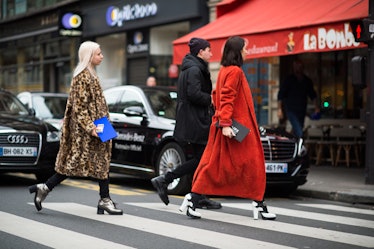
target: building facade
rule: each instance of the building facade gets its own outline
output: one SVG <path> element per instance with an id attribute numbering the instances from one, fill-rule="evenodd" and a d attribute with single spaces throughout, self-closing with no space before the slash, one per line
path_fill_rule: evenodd
<path id="1" fill-rule="evenodd" d="M 158 85 L 174 85 L 178 75 L 178 67 L 172 63 L 172 41 L 208 23 L 209 19 L 209 9 L 206 0 L 175 1 L 171 0 L 148 1 L 144 0 L 121 1 L 115 0 L 46 0 L 42 1 L 22 0 L 2 0 L 0 6 L 0 87 L 15 93 L 27 91 L 68 92 L 73 70 L 78 60 L 77 53 L 81 41 L 92 40 L 100 43 L 104 56 L 104 60 L 97 70 L 104 88 L 126 84 L 140 85 L 145 83 L 147 77 L 151 75 L 156 77 Z"/>
<path id="2" fill-rule="evenodd" d="M 248 1 L 242 0 L 224 0 L 219 2 L 210 0 L 210 6 L 216 10 L 215 20 L 204 26 L 174 41 L 174 64 L 180 64 L 181 60 L 188 49 L 185 44 L 192 36 L 199 36 L 211 41 L 213 55 L 210 66 L 214 83 L 220 66 L 220 59 L 225 40 L 230 36 L 237 35 L 247 39 L 249 52 L 243 68 L 250 83 L 255 102 L 257 117 L 260 124 L 278 124 L 277 109 L 277 96 L 280 84 L 292 70 L 292 61 L 297 58 L 303 62 L 305 71 L 314 83 L 314 87 L 318 94 L 323 119 L 328 119 L 332 122 L 341 122 L 336 120 L 345 120 L 352 123 L 364 123 L 360 115 L 363 111 L 367 103 L 366 89 L 357 88 L 352 85 L 352 58 L 358 55 L 363 56 L 367 54 L 367 46 L 363 43 L 355 42 L 350 25 L 350 21 L 368 17 L 368 0 L 351 0 L 343 3 L 337 0 L 327 2 L 322 0 L 308 1 L 302 1 L 282 0 L 274 2 L 259 0 Z M 310 102 L 309 115 L 314 109 Z"/>
<path id="3" fill-rule="evenodd" d="M 104 53 L 104 61 L 97 69 L 104 88 L 126 84 L 143 85 L 150 74 L 156 77 L 159 85 L 175 85 L 181 60 L 188 51 L 187 43 L 191 36 L 199 36 L 209 40 L 212 45 L 213 57 L 210 64 L 213 82 L 215 82 L 219 68 L 219 62 L 224 41 L 231 35 L 241 35 L 250 41 L 250 54 L 245 63 L 244 68 L 253 92 L 259 124 L 274 124 L 278 123 L 277 112 L 277 94 L 280 82 L 290 73 L 292 60 L 297 57 L 303 61 L 306 73 L 313 81 L 321 103 L 322 119 L 360 119 L 360 113 L 367 101 L 366 90 L 353 87 L 351 78 L 352 72 L 350 60 L 355 56 L 367 54 L 367 46 L 354 42 L 348 21 L 367 17 L 368 1 L 351 0 L 342 5 L 338 0 L 328 2 L 318 0 L 308 3 L 284 0 L 271 4 L 267 1 L 259 0 L 248 1 L 240 0 L 194 0 L 186 1 L 164 0 L 153 1 L 137 0 L 128 1 L 110 0 L 46 0 L 42 1 L 20 0 L 2 0 L 0 7 L 0 87 L 16 93 L 26 90 L 33 91 L 67 92 L 70 86 L 71 74 L 77 62 L 77 51 L 80 43 L 85 40 L 94 40 L 100 44 Z"/>
<path id="4" fill-rule="evenodd" d="M 77 33 L 63 34 L 62 32 L 66 29 L 59 20 L 62 20 L 64 15 L 67 14 L 67 21 L 64 23 L 68 25 L 73 20 L 81 20 L 80 17 L 71 13 L 78 13 L 80 9 L 79 1 L 64 1 L 60 0 L 50 1 L 15 1 L 5 0 L 1 2 L 0 35 L 0 88 L 1 88 L 17 93 L 21 91 L 39 91 L 64 92 L 69 87 L 71 70 L 76 63 L 76 48 L 80 41 L 81 29 L 81 22 L 75 22 L 75 28 L 69 27 Z"/>

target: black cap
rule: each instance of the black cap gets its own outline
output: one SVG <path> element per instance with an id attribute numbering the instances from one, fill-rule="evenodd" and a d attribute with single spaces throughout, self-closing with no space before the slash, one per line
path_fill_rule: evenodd
<path id="1" fill-rule="evenodd" d="M 190 48 L 190 53 L 195 56 L 199 53 L 200 49 L 204 50 L 205 49 L 208 47 L 210 47 L 210 43 L 206 40 L 199 38 L 192 38 L 189 42 L 188 44 Z"/>

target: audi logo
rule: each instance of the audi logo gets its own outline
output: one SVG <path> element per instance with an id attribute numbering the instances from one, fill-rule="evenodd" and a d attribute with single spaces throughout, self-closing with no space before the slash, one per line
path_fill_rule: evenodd
<path id="1" fill-rule="evenodd" d="M 27 144 L 28 142 L 28 138 L 26 136 L 22 135 L 9 135 L 7 138 L 8 143 L 15 144 Z"/>

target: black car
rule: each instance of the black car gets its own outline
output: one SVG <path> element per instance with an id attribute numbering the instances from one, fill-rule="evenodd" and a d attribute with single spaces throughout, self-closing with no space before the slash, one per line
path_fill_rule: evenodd
<path id="1" fill-rule="evenodd" d="M 54 173 L 54 166 L 59 147 L 59 131 L 50 124 L 42 121 L 34 116 L 34 113 L 27 109 L 18 99 L 18 98 L 9 92 L 0 90 L 0 173 L 13 172 L 34 173 L 39 181 L 45 181 L 50 175 Z"/>
<path id="2" fill-rule="evenodd" d="M 126 85 L 103 90 L 109 108 L 111 121 L 119 136 L 113 140 L 113 145 L 111 165 L 111 171 L 145 179 L 149 179 L 155 176 L 163 174 L 177 167 L 190 157 L 188 148 L 183 149 L 173 136 L 173 132 L 175 124 L 175 116 L 177 93 L 175 88 L 163 87 L 153 87 Z M 302 139 L 297 139 L 290 134 L 279 130 L 260 127 L 261 138 L 266 161 L 267 181 L 268 185 L 277 186 L 282 185 L 284 192 L 290 192 L 306 182 L 309 165 L 308 157 Z M 190 191 L 191 176 L 186 176 L 176 180 L 167 187 L 170 194 L 184 194 Z"/>
<path id="3" fill-rule="evenodd" d="M 29 109 L 35 110 L 35 116 L 38 118 L 50 123 L 58 129 L 60 129 L 62 125 L 63 119 L 68 97 L 68 94 L 64 93 L 37 92 L 30 92 L 24 91 L 17 95 L 18 99 Z"/>

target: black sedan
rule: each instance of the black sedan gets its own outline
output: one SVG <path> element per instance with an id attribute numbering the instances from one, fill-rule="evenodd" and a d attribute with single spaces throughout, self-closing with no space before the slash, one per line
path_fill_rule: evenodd
<path id="1" fill-rule="evenodd" d="M 0 173 L 11 172 L 15 172 L 34 173 L 39 181 L 45 181 L 50 175 L 54 173 L 54 166 L 59 147 L 59 131 L 50 124 L 42 121 L 34 116 L 14 95 L 9 92 L 0 90 Z"/>
<path id="2" fill-rule="evenodd" d="M 175 122 L 175 116 L 177 93 L 175 88 L 125 85 L 104 90 L 104 94 L 109 108 L 111 121 L 119 136 L 113 140 L 113 145 L 111 165 L 111 171 L 145 179 L 150 179 L 155 176 L 163 174 L 177 167 L 190 157 L 188 148 L 182 148 L 174 138 L 173 133 Z M 263 127 L 260 127 L 261 138 L 264 150 L 266 162 L 267 182 L 269 186 L 276 186 L 281 185 L 285 192 L 290 192 L 306 182 L 309 166 L 308 157 L 302 139 L 297 139 L 290 134 L 280 131 Z M 184 194 L 190 191 L 191 176 L 186 176 L 176 180 L 168 186 L 169 194 Z"/>
<path id="3" fill-rule="evenodd" d="M 18 93 L 17 98 L 29 109 L 35 110 L 35 116 L 40 119 L 50 123 L 58 129 L 60 129 L 62 125 L 63 119 L 68 97 L 68 94 L 64 93 L 35 92 L 25 92 Z"/>

